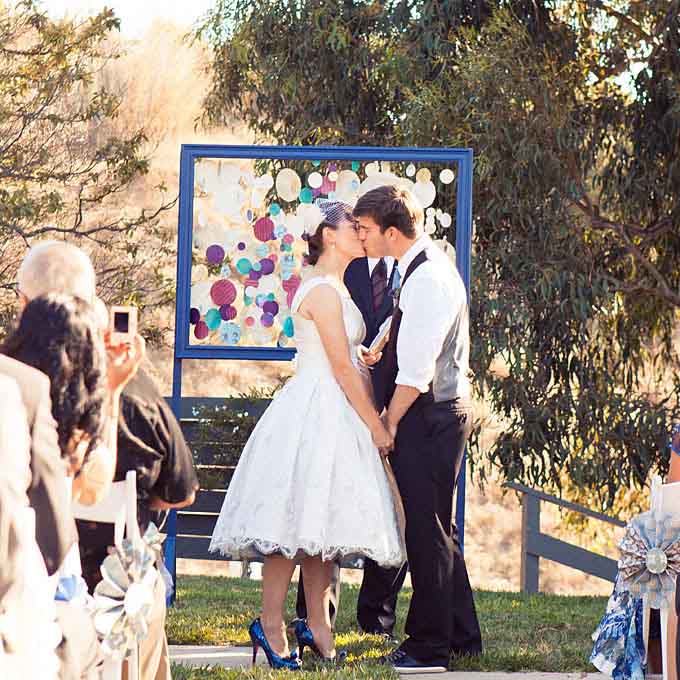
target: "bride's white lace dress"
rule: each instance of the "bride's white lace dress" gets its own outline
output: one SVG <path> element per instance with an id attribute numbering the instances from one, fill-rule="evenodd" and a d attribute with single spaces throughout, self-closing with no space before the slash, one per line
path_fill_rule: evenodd
<path id="1" fill-rule="evenodd" d="M 364 323 L 360 312 L 347 293 L 327 278 L 313 277 L 302 283 L 292 304 L 298 353 L 296 373 L 277 395 L 259 421 L 243 451 L 226 495 L 211 541 L 210 550 L 241 558 L 277 553 L 291 559 L 309 555 L 320 555 L 326 560 L 342 557 L 366 556 L 383 565 L 397 566 L 405 559 L 394 502 L 383 466 L 367 426 L 350 404 L 335 378 L 314 322 L 296 313 L 304 297 L 316 285 L 332 285 L 341 297 L 345 326 L 353 359 L 365 333 Z"/>

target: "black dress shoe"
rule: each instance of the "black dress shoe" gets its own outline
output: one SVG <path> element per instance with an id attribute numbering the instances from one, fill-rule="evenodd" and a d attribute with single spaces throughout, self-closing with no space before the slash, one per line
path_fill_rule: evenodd
<path id="1" fill-rule="evenodd" d="M 396 672 L 401 674 L 432 673 L 443 673 L 448 670 L 446 666 L 442 664 L 432 664 L 420 661 L 411 656 L 401 649 L 396 649 L 391 653 L 379 659 L 379 663 L 391 666 Z"/>

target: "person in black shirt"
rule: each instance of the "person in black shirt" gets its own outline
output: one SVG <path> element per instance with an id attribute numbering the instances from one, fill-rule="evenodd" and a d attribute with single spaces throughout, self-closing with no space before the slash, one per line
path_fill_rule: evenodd
<path id="1" fill-rule="evenodd" d="M 118 456 L 114 481 L 122 481 L 129 470 L 137 471 L 138 519 L 142 535 L 151 521 L 160 528 L 169 509 L 185 507 L 193 503 L 198 484 L 191 452 L 186 443 L 179 424 L 148 372 L 141 367 L 137 374 L 126 386 L 122 396 L 118 435 Z M 164 629 L 166 609 L 164 581 L 158 578 L 155 606 L 152 610 L 149 635 L 140 646 L 139 662 L 142 680 L 160 680 L 171 679 L 166 635 Z M 83 574 L 91 592 L 101 578 L 99 568 L 113 542 L 113 527 L 109 525 L 78 521 Z"/>

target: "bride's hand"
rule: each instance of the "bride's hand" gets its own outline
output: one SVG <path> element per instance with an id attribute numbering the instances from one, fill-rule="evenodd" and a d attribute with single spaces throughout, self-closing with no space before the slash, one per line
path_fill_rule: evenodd
<path id="1" fill-rule="evenodd" d="M 366 350 L 366 352 L 362 345 L 359 349 L 359 357 L 361 362 L 366 366 L 370 368 L 376 364 L 381 360 L 382 356 L 382 352 L 372 353 Z"/>
<path id="2" fill-rule="evenodd" d="M 387 456 L 394 446 L 394 438 L 385 427 L 381 420 L 371 431 L 374 444 L 380 451 L 381 455 Z"/>

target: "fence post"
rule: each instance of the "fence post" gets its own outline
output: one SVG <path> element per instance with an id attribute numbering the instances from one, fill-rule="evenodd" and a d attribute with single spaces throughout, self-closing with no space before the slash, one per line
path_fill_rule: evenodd
<path id="1" fill-rule="evenodd" d="M 522 530 L 521 575 L 521 590 L 525 593 L 537 593 L 539 586 L 539 556 L 528 552 L 529 546 L 529 532 L 540 532 L 540 499 L 532 495 L 525 493 L 522 496 Z"/>

